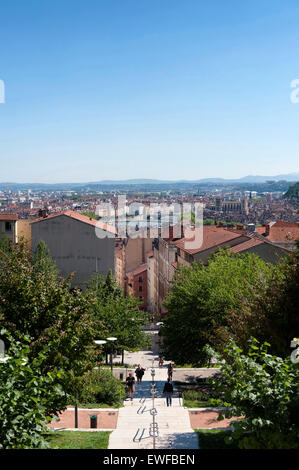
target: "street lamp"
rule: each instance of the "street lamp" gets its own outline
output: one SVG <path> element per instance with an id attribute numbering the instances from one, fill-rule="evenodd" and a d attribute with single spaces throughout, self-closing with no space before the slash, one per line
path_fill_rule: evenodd
<path id="1" fill-rule="evenodd" d="M 113 342 L 117 340 L 117 338 L 115 337 L 107 337 L 109 338 L 105 338 L 109 341 L 111 341 L 111 351 L 110 355 L 111 367 L 111 374 L 113 371 Z"/>

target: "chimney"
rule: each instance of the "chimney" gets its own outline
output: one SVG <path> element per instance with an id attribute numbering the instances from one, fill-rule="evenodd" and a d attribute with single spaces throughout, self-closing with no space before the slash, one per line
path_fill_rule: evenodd
<path id="1" fill-rule="evenodd" d="M 38 213 L 38 217 L 41 218 L 46 218 L 47 216 L 47 210 L 45 209 L 39 209 Z"/>

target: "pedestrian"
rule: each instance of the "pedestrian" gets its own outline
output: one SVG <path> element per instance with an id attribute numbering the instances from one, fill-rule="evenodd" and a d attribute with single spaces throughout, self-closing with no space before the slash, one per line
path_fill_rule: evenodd
<path id="1" fill-rule="evenodd" d="M 172 406 L 172 402 L 173 386 L 170 380 L 170 378 L 168 378 L 167 381 L 164 386 L 163 393 L 164 394 L 166 395 L 166 399 L 167 407 L 170 406 Z"/>
<path id="2" fill-rule="evenodd" d="M 143 375 L 144 375 L 145 369 L 141 367 L 141 365 L 139 364 L 135 371 L 135 372 L 137 379 L 137 383 L 141 384 Z"/>
<path id="3" fill-rule="evenodd" d="M 126 380 L 126 384 L 127 390 L 131 399 L 131 402 L 133 399 L 134 389 L 135 383 L 135 379 L 131 372 L 129 375 Z"/>
<path id="4" fill-rule="evenodd" d="M 169 363 L 168 368 L 168 377 L 170 380 L 170 381 L 172 380 L 173 370 L 173 364 L 171 363 Z"/>
<path id="5" fill-rule="evenodd" d="M 162 367 L 163 367 L 164 361 L 162 356 L 160 356 L 159 359 L 159 368 Z"/>

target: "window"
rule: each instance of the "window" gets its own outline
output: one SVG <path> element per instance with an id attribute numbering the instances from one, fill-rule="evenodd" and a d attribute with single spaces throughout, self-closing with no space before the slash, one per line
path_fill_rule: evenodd
<path id="1" fill-rule="evenodd" d="M 142 292 L 142 286 L 139 286 L 139 292 Z"/>
<path id="2" fill-rule="evenodd" d="M 142 301 L 143 301 L 143 297 L 141 296 L 139 296 L 139 300 Z"/>
<path id="3" fill-rule="evenodd" d="M 11 232 L 12 230 L 12 224 L 9 222 L 5 222 L 5 232 Z"/>
<path id="4" fill-rule="evenodd" d="M 138 281 L 141 282 L 143 281 L 142 275 L 141 277 L 140 275 Z"/>

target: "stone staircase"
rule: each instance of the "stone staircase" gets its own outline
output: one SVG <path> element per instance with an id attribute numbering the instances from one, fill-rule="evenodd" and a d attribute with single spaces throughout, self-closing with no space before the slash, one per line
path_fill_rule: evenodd
<path id="1" fill-rule="evenodd" d="M 111 433 L 109 441 L 109 449 L 153 449 L 154 447 L 152 426 L 153 420 L 152 410 L 153 404 L 151 393 L 152 387 L 151 369 L 146 370 L 142 384 L 136 384 L 136 387 L 133 400 L 127 399 L 124 403 L 124 407 L 119 410 L 117 429 Z M 175 391 L 172 401 L 172 406 L 166 407 L 166 400 L 163 396 L 163 389 L 167 376 L 167 369 L 163 369 L 155 368 L 155 394 L 154 407 L 156 412 L 155 417 L 155 421 L 157 424 L 157 436 L 155 440 L 155 448 L 160 449 L 198 449 L 198 441 L 197 434 L 191 429 L 188 410 L 183 407 L 181 400 Z"/>

